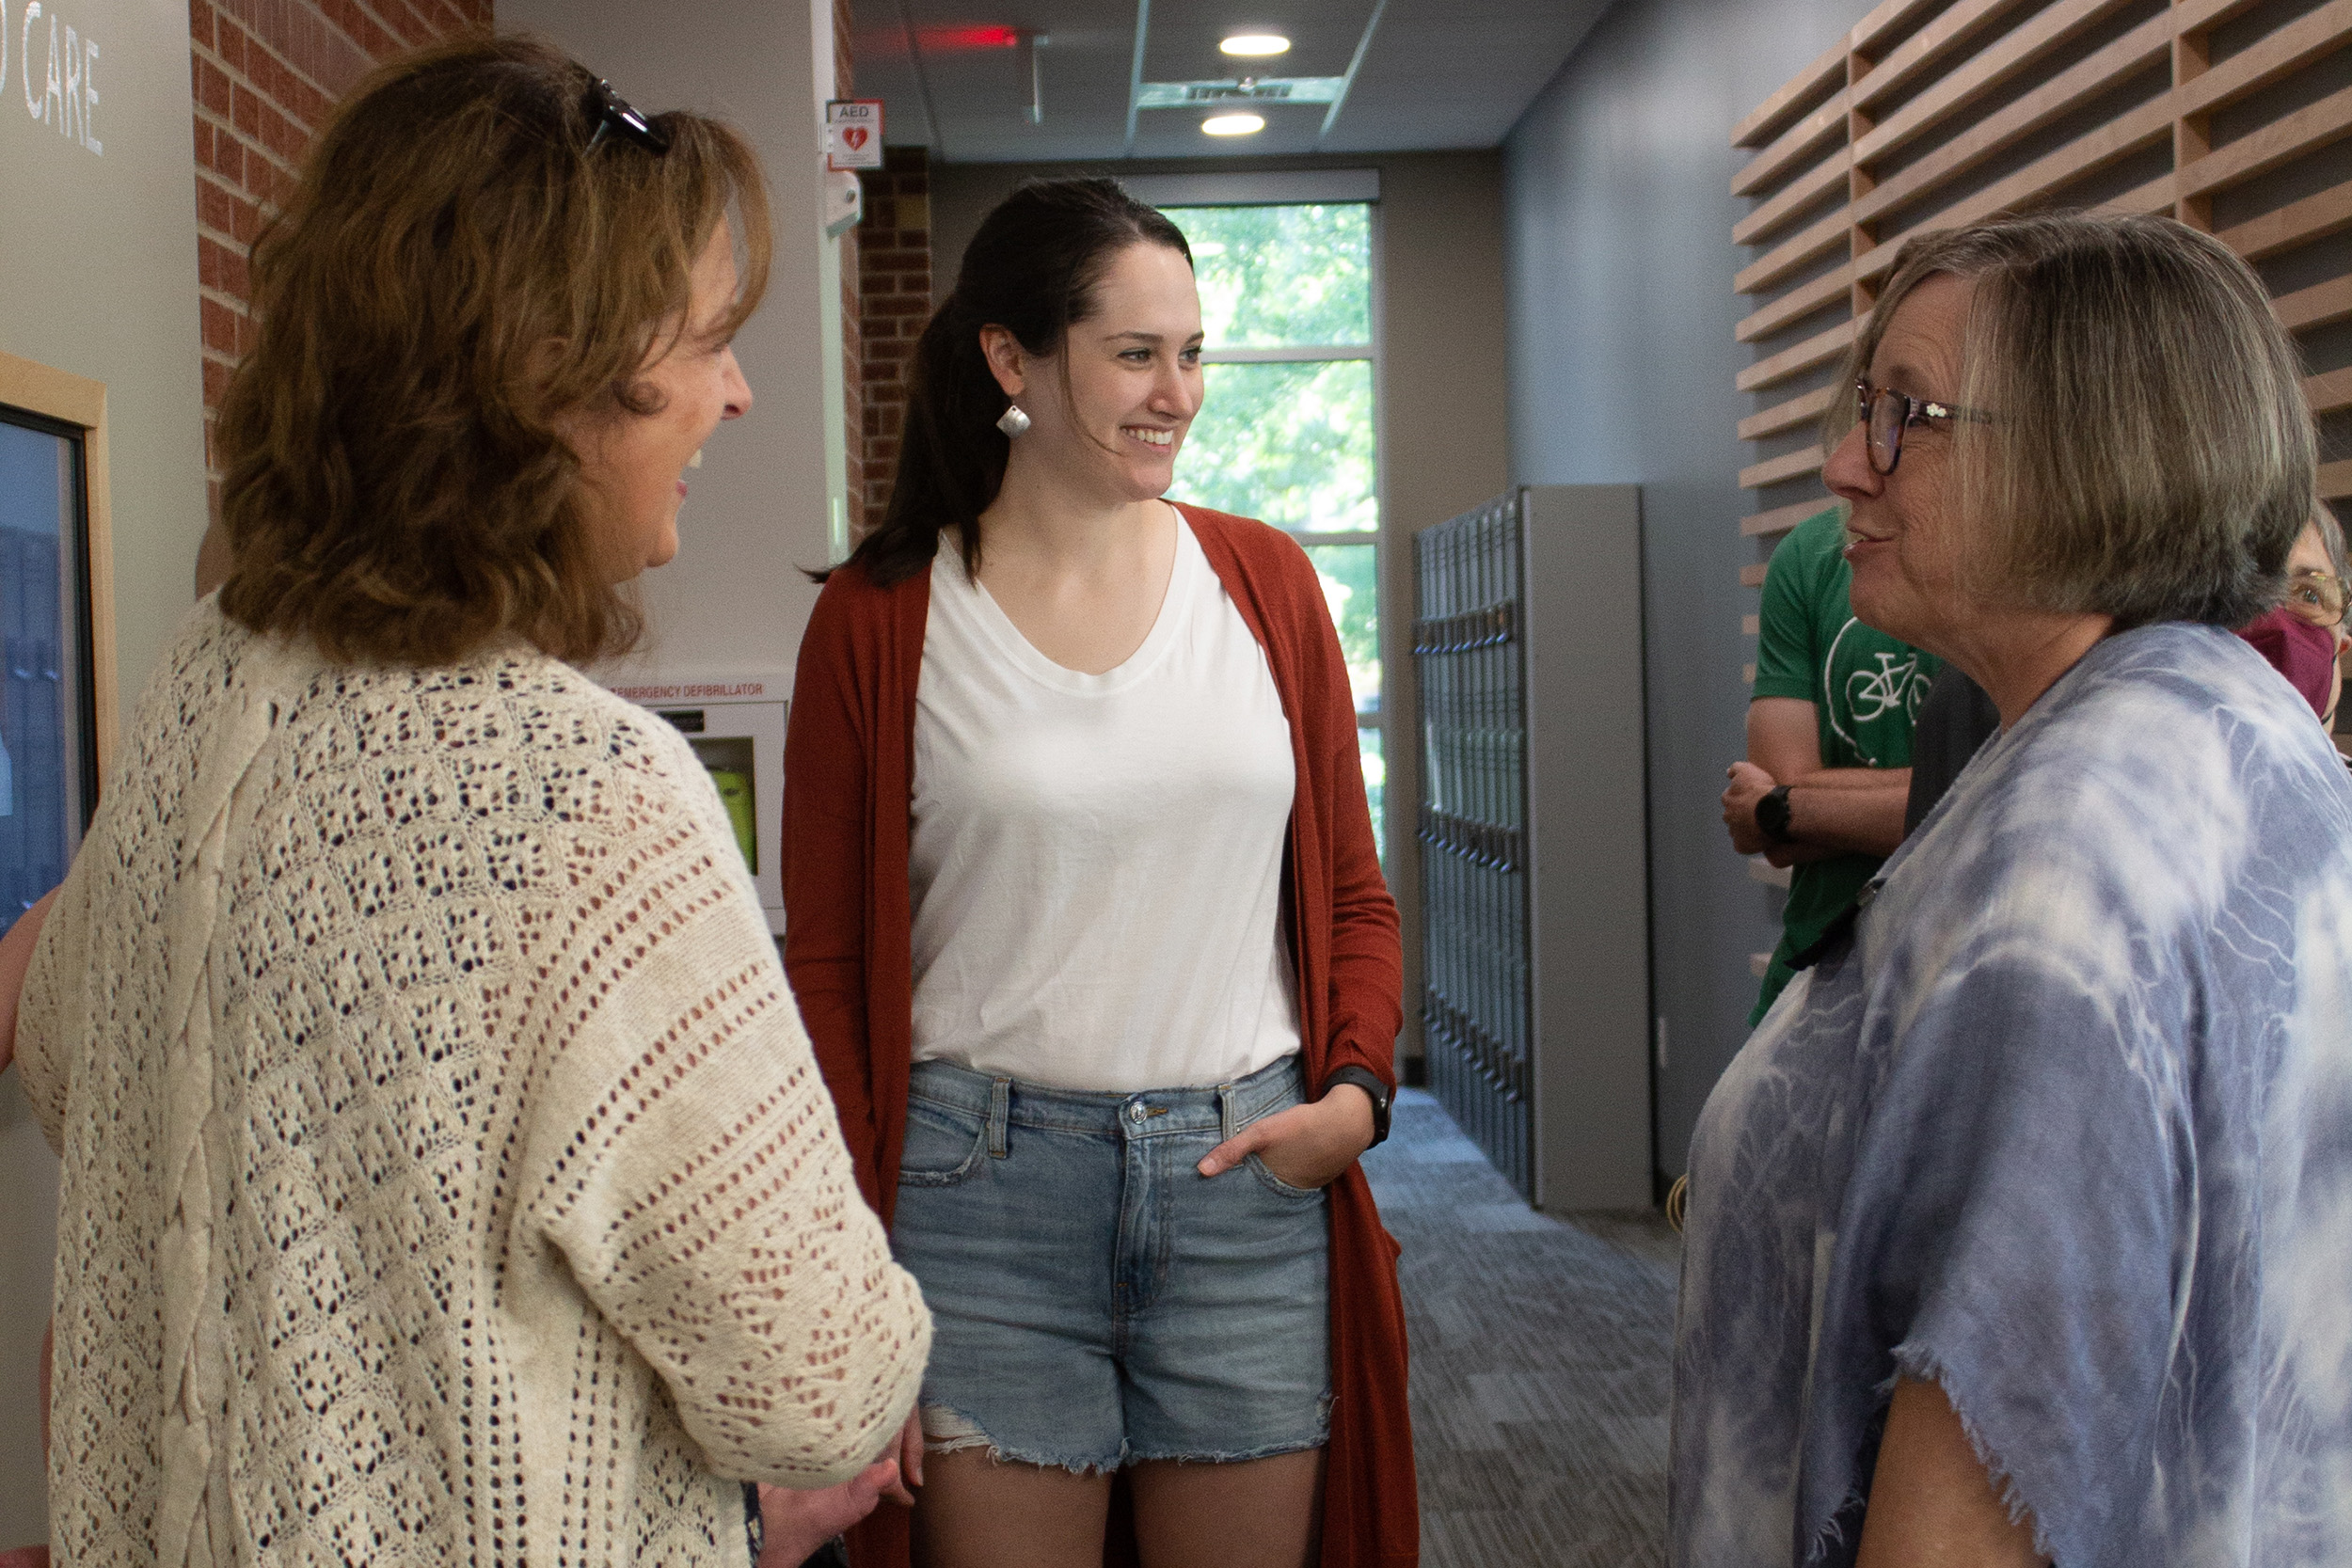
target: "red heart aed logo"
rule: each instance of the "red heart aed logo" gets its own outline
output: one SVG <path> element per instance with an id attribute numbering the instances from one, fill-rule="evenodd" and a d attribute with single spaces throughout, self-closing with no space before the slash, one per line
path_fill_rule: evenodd
<path id="1" fill-rule="evenodd" d="M 868 138 L 869 133 L 865 127 L 851 126 L 843 131 L 843 140 L 852 151 L 862 149 Z"/>

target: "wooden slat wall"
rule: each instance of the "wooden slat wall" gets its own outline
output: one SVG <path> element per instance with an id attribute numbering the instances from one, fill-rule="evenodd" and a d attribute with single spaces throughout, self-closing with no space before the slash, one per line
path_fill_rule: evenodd
<path id="1" fill-rule="evenodd" d="M 1754 153 L 1730 186 L 1752 204 L 1731 235 L 1751 256 L 1734 286 L 1749 306 L 1734 335 L 1755 354 L 1735 383 L 1756 400 L 1738 435 L 1757 445 L 1739 479 L 1752 499 L 1739 531 L 1758 541 L 1758 562 L 1740 570 L 1742 586 L 1759 587 L 1772 545 L 1827 501 L 1814 430 L 1844 388 L 1828 385 L 1907 236 L 2006 212 L 2083 205 L 2170 214 L 2217 236 L 2274 277 L 2275 307 L 2312 361 L 2306 388 L 2328 448 L 2321 492 L 2333 499 L 2352 493 L 2352 0 L 1884 0 L 1835 46 L 1764 102 L 1733 131 L 1732 145 Z"/>

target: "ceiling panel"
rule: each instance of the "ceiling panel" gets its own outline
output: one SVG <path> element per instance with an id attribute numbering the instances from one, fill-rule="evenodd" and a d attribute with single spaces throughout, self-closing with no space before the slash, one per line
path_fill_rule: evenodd
<path id="1" fill-rule="evenodd" d="M 1249 137 L 1212 138 L 1200 131 L 1206 108 L 1141 110 L 1131 144 L 1126 122 L 1137 23 L 1136 0 L 862 0 L 851 48 L 857 93 L 885 100 L 887 141 L 929 146 L 946 162 L 1016 162 L 1475 148 L 1497 145 L 1597 20 L 1610 0 L 1388 0 L 1336 121 L 1325 134 L 1326 105 L 1250 103 L 1267 128 Z M 1168 82 L 1260 76 L 1343 76 L 1362 41 L 1376 0 L 1152 0 L 1144 63 L 1146 80 Z M 1294 41 L 1287 55 L 1260 62 L 1235 62 L 1217 52 L 1218 40 L 1242 31 L 1280 33 Z M 1041 36 L 1042 122 L 1030 123 L 1031 82 L 1025 49 L 986 46 L 1009 31 Z"/>

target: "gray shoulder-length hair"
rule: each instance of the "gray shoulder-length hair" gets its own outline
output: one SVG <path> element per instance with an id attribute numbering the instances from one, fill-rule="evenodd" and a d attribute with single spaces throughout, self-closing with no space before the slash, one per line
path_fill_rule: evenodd
<path id="1" fill-rule="evenodd" d="M 1946 274 L 1976 284 L 1964 329 L 1963 404 L 1993 417 L 1955 424 L 1956 499 L 1986 547 L 1963 569 L 1971 594 L 2055 611 L 2106 613 L 2122 628 L 2171 619 L 2240 626 L 2280 600 L 2286 557 L 2313 511 L 2317 447 L 2295 351 L 2253 271 L 2217 240 L 2165 217 L 2063 214 L 2003 219 L 1910 240 L 1850 355 L 1847 385 L 1864 377 L 1896 308 L 1927 277 Z M 1855 420 L 1852 398 L 1836 399 L 1827 436 L 1839 440 Z"/>

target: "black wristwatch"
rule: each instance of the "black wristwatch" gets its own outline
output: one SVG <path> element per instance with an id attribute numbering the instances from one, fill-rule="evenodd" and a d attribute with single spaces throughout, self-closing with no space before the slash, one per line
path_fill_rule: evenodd
<path id="1" fill-rule="evenodd" d="M 1770 842 L 1777 846 L 1790 843 L 1790 785 L 1778 785 L 1762 796 L 1756 804 L 1754 815 L 1758 829 Z"/>
<path id="2" fill-rule="evenodd" d="M 1348 1065 L 1334 1069 L 1324 1081 L 1320 1095 L 1327 1095 L 1331 1088 L 1342 1084 L 1351 1084 L 1362 1089 L 1371 1098 L 1375 1131 L 1370 1147 L 1377 1147 L 1389 1137 L 1391 1117 L 1391 1091 L 1373 1071 L 1359 1066 Z"/>

